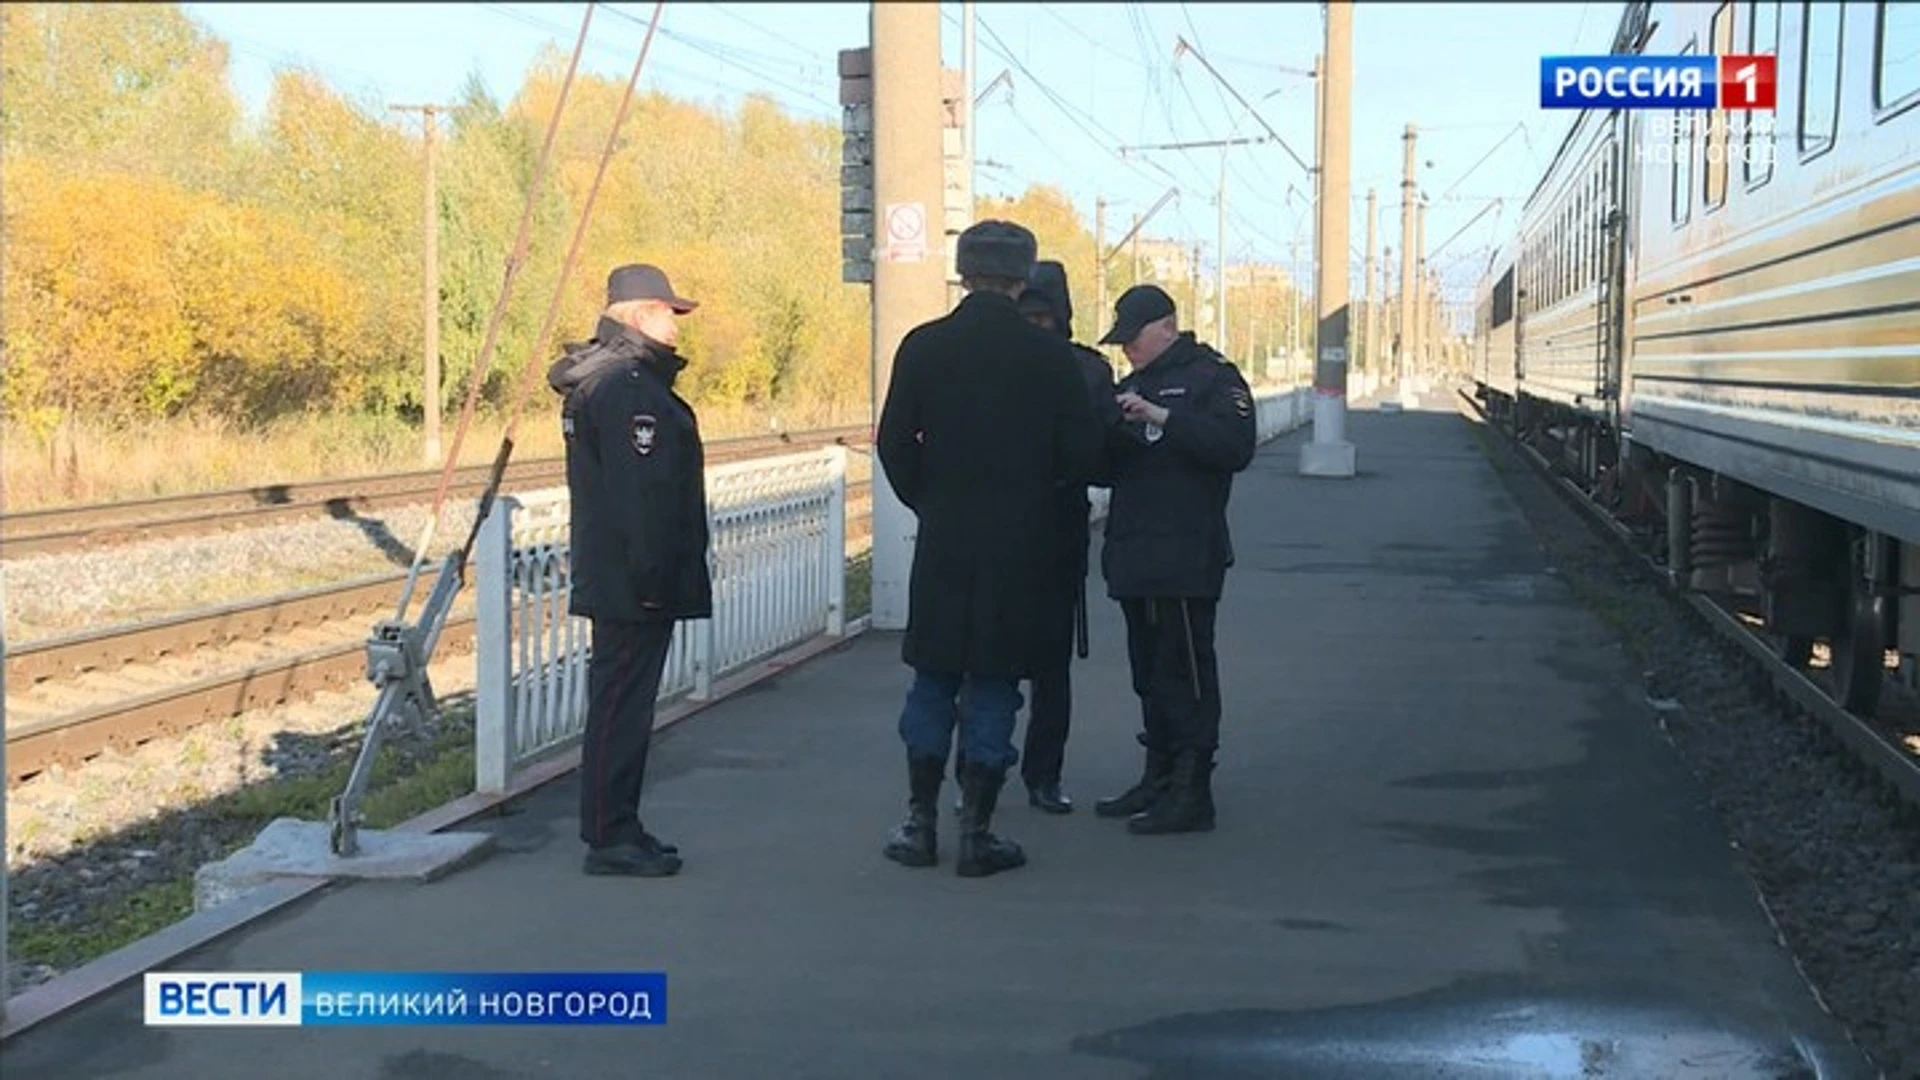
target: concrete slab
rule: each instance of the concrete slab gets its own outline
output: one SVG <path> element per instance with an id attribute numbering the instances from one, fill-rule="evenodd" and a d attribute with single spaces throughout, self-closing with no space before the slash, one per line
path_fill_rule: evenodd
<path id="1" fill-rule="evenodd" d="M 662 970 L 669 976 L 671 1022 L 659 1028 L 143 1029 L 137 984 L 0 1047 L 8 1080 L 85 1076 L 225 1078 L 796 1077 L 1329 1077 L 1871 1077 L 1797 976 L 1688 775 L 1649 721 L 1634 670 L 1554 574 L 1455 414 L 1349 415 L 1362 470 L 1338 485 L 1298 476 L 1299 432 L 1266 448 L 1235 489 L 1237 559 L 1219 621 L 1226 714 L 1216 792 L 1221 828 L 1203 836 L 1135 838 L 1085 805 L 1130 783 L 1139 765 L 1119 617 L 1094 591 L 1091 659 L 1077 665 L 1067 783 L 1080 808 L 1060 819 L 1028 809 L 1015 786 L 996 825 L 1028 847 L 1029 867 L 982 881 L 952 875 L 949 799 L 941 799 L 945 864 L 909 871 L 880 857 L 886 831 L 904 811 L 905 775 L 895 724 L 907 681 L 894 635 L 873 635 L 725 703 L 662 737 L 644 810 L 649 826 L 682 847 L 688 868 L 676 879 L 632 881 L 581 875 L 572 782 L 557 783 L 490 823 L 497 854 L 426 889 L 372 881 L 337 888 L 175 963 L 191 970 Z"/>
<path id="2" fill-rule="evenodd" d="M 373 879 L 430 882 L 488 855 L 496 838 L 485 832 L 453 832 L 431 833 L 365 829 L 358 831 L 359 852 L 347 859 L 331 853 L 329 823 L 283 818 L 271 822 L 251 844 L 224 859 L 201 867 L 195 874 L 195 911 L 205 911 L 220 907 L 265 886 L 301 879 Z"/>
<path id="3" fill-rule="evenodd" d="M 1344 478 L 1355 476 L 1357 467 L 1356 448 L 1353 443 L 1344 441 L 1328 443 L 1305 441 L 1300 448 L 1299 459 L 1301 476 Z"/>

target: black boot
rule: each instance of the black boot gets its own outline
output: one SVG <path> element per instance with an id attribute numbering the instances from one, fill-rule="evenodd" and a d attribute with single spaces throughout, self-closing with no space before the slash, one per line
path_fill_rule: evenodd
<path id="1" fill-rule="evenodd" d="M 1142 777 L 1134 786 L 1119 796 L 1098 800 L 1095 805 L 1095 812 L 1099 817 L 1114 818 L 1130 817 L 1147 810 L 1166 788 L 1173 766 L 1173 755 L 1147 745 L 1145 764 Z M 1141 735 L 1140 740 L 1145 747 L 1145 738 Z"/>
<path id="2" fill-rule="evenodd" d="M 1150 835 L 1206 831 L 1211 831 L 1215 825 L 1210 787 L 1211 755 L 1203 751 L 1186 750 L 1178 753 L 1167 790 L 1147 810 L 1128 819 L 1128 831 L 1138 835 Z"/>
<path id="3" fill-rule="evenodd" d="M 960 833 L 956 869 L 960 877 L 980 877 L 1023 866 L 1027 859 L 1018 844 L 1008 839 L 996 836 L 988 830 L 1004 780 L 1004 771 L 989 770 L 970 764 L 963 780 L 964 801 L 959 824 Z"/>
<path id="4" fill-rule="evenodd" d="M 944 778 L 945 762 L 939 759 L 915 759 L 910 757 L 908 762 L 910 786 L 909 817 L 891 832 L 883 853 L 891 860 L 909 867 L 929 867 L 937 864 L 937 802 L 939 789 Z"/>

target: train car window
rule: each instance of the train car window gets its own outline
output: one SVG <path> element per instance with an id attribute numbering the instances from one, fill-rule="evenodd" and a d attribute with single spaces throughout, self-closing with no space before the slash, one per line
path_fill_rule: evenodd
<path id="1" fill-rule="evenodd" d="M 1606 182 L 1606 171 L 1611 160 L 1610 151 L 1599 160 L 1598 168 L 1593 177 L 1593 194 L 1590 216 L 1590 225 L 1593 241 L 1590 277 L 1598 279 L 1601 254 L 1605 242 L 1604 223 L 1607 189 Z"/>
<path id="2" fill-rule="evenodd" d="M 1584 289 L 1588 282 L 1587 265 L 1591 244 L 1591 175 L 1584 179 L 1580 189 L 1580 199 L 1576 215 L 1577 229 L 1577 243 L 1575 253 L 1575 277 L 1576 291 Z"/>
<path id="3" fill-rule="evenodd" d="M 1564 255 L 1566 240 L 1565 211 L 1563 207 L 1555 219 L 1551 249 L 1552 281 L 1550 285 L 1551 302 L 1557 304 L 1564 296 L 1564 272 L 1565 264 Z"/>
<path id="4" fill-rule="evenodd" d="M 1771 179 L 1775 150 L 1775 118 L 1777 114 L 1748 111 L 1741 114 L 1745 180 L 1750 190 L 1764 185 Z M 1780 0 L 1748 4 L 1746 52 L 1753 55 L 1777 54 L 1779 49 Z"/>
<path id="5" fill-rule="evenodd" d="M 1558 303 L 1564 296 L 1564 253 L 1566 232 L 1564 206 L 1556 216 L 1553 229 L 1551 254 L 1552 264 L 1551 302 Z"/>
<path id="6" fill-rule="evenodd" d="M 1841 53 L 1843 7 L 1823 0 L 1803 2 L 1802 69 L 1798 123 L 1798 147 L 1803 157 L 1810 157 L 1831 148 L 1836 137 Z"/>
<path id="7" fill-rule="evenodd" d="M 1555 215 L 1544 238 L 1543 267 L 1546 277 L 1542 292 L 1542 308 L 1550 308 L 1558 299 L 1559 263 L 1558 259 L 1559 241 L 1559 218 Z"/>
<path id="8" fill-rule="evenodd" d="M 1728 162 L 1728 111 L 1714 108 L 1707 115 L 1706 148 L 1704 167 L 1704 205 L 1709 212 L 1724 205 L 1727 196 Z M 1715 56 L 1734 53 L 1733 4 L 1724 2 L 1714 14 L 1711 25 L 1711 46 Z"/>
<path id="9" fill-rule="evenodd" d="M 1877 53 L 1875 103 L 1878 110 L 1902 109 L 1920 100 L 1920 6 L 1910 2 L 1892 3 L 1882 0 L 1877 5 Z"/>
<path id="10" fill-rule="evenodd" d="M 1490 326 L 1495 329 L 1510 322 L 1513 317 L 1514 270 L 1510 267 L 1496 283 L 1492 292 Z"/>
<path id="11" fill-rule="evenodd" d="M 1675 226 L 1684 225 L 1690 220 L 1694 147 L 1693 130 L 1694 110 L 1675 110 L 1672 123 L 1672 148 L 1671 221 Z M 1696 52 L 1697 42 L 1691 41 L 1680 51 L 1680 55 L 1691 55 Z"/>

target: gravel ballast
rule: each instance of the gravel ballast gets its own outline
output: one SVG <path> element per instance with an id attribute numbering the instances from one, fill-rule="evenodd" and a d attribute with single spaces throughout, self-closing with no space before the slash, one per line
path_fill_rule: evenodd
<path id="1" fill-rule="evenodd" d="M 1779 697 L 1762 666 L 1663 588 L 1495 433 L 1479 427 L 1480 442 L 1554 564 L 1586 604 L 1615 629 L 1642 664 L 1666 734 L 1701 783 L 1786 944 L 1815 992 L 1889 1078 L 1920 1077 L 1920 811 L 1900 800 L 1815 718 Z"/>

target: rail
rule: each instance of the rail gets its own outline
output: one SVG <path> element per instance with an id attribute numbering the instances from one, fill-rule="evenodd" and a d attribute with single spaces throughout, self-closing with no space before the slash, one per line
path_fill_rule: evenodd
<path id="1" fill-rule="evenodd" d="M 1708 596 L 1684 588 L 1640 546 L 1631 531 L 1531 445 L 1489 422 L 1485 406 L 1466 388 L 1455 388 L 1460 411 L 1479 423 L 1581 513 L 1636 566 L 1667 593 L 1690 607 L 1718 634 L 1742 648 L 1784 695 L 1826 726 L 1854 758 L 1878 773 L 1897 796 L 1920 808 L 1920 760 L 1875 722 L 1845 710 L 1829 692 L 1785 660 L 1760 633 Z"/>
<path id="2" fill-rule="evenodd" d="M 658 698 L 706 698 L 716 680 L 819 635 L 840 635 L 845 627 L 846 448 L 837 446 L 813 452 L 712 467 L 707 473 L 714 607 L 712 618 L 682 622 L 676 627 Z M 567 531 L 570 505 L 564 488 L 499 500 L 481 528 L 477 558 L 476 791 L 505 792 L 522 768 L 576 742 L 584 731 L 587 695 L 588 623 L 568 613 L 571 588 Z"/>
<path id="3" fill-rule="evenodd" d="M 364 512 L 378 508 L 431 502 L 439 479 L 438 469 L 281 484 L 81 506 L 52 508 L 0 514 L 0 548 L 9 557 L 72 550 L 79 547 L 178 536 L 200 535 L 236 526 L 256 526 L 280 520 Z M 871 433 L 865 426 L 841 427 L 717 440 L 707 444 L 708 459 L 717 463 L 830 444 L 863 445 Z M 503 480 L 509 487 L 522 489 L 564 482 L 564 460 L 555 458 L 510 462 Z M 488 484 L 492 465 L 456 469 L 451 492 L 460 495 L 476 494 Z"/>

